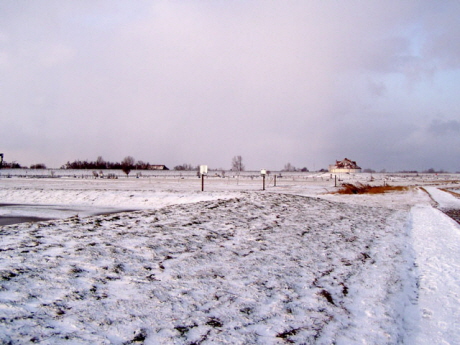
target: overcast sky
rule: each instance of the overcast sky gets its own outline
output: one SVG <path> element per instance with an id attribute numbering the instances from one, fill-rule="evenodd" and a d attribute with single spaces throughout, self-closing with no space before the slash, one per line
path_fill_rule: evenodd
<path id="1" fill-rule="evenodd" d="M 240 154 L 247 169 L 281 169 L 288 162 L 299 168 L 320 169 L 346 157 L 356 161 L 361 167 L 387 171 L 437 169 L 460 172 L 460 1 L 291 1 L 211 0 L 156 1 L 78 0 L 33 1 L 1 0 L 0 6 L 0 149 L 8 162 L 16 161 L 23 165 L 44 163 L 49 167 L 57 167 L 76 159 L 120 161 L 127 155 L 154 164 L 165 164 L 170 168 L 183 163 L 206 164 L 211 168 L 230 168 L 233 156 Z"/>

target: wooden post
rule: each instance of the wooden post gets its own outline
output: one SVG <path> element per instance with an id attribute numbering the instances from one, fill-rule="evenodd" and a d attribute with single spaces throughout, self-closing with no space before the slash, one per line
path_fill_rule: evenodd
<path id="1" fill-rule="evenodd" d="M 335 175 L 334 174 L 335 178 L 335 187 L 337 187 L 337 176 Z"/>
<path id="2" fill-rule="evenodd" d="M 204 175 L 206 175 L 208 171 L 208 169 L 207 165 L 200 165 L 200 169 L 199 172 L 201 175 L 201 191 L 204 191 Z"/>
<path id="3" fill-rule="evenodd" d="M 263 179 L 263 190 L 265 190 L 265 179 L 267 172 L 265 169 L 262 169 L 260 172 L 261 175 Z"/>
<path id="4" fill-rule="evenodd" d="M 276 173 L 274 176 L 274 187 L 276 187 Z"/>

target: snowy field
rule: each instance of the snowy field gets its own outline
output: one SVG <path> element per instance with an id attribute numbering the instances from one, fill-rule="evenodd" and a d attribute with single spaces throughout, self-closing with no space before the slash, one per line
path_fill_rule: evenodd
<path id="1" fill-rule="evenodd" d="M 108 180 L 66 176 L 55 178 L 0 177 L 0 203 L 11 207 L 0 207 L 0 217 L 13 217 L 24 211 L 29 216 L 57 219 L 47 221 L 0 226 L 0 343 L 11 344 L 40 343 L 45 344 L 392 344 L 460 344 L 460 225 L 441 211 L 460 209 L 458 195 L 460 184 L 460 175 L 405 175 L 367 174 L 338 176 L 340 181 L 411 186 L 406 192 L 395 192 L 378 195 L 333 195 L 335 180 L 328 174 L 303 174 L 286 174 L 274 184 L 273 177 L 267 179 L 266 191 L 262 191 L 262 180 L 258 175 L 222 178 L 212 177 L 205 179 L 205 191 L 201 193 L 201 180 L 192 176 L 147 176 Z M 127 209 L 135 211 L 93 216 L 87 214 Z"/>

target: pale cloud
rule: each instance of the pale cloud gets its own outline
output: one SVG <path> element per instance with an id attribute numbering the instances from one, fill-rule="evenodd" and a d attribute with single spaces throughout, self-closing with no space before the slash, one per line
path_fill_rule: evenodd
<path id="1" fill-rule="evenodd" d="M 55 66 L 61 64 L 68 62 L 75 56 L 75 51 L 70 47 L 60 44 L 56 44 L 52 45 L 45 47 L 38 53 L 38 58 L 45 68 L 50 68 Z"/>

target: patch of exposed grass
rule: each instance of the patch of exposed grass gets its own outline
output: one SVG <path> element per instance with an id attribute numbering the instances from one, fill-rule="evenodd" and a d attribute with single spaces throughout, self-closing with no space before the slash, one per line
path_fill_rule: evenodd
<path id="1" fill-rule="evenodd" d="M 397 191 L 404 191 L 408 190 L 408 187 L 400 186 L 391 186 L 387 185 L 381 186 L 372 186 L 359 183 L 355 184 L 349 184 L 345 183 L 336 193 L 341 194 L 380 194 L 388 192 Z"/>
<path id="2" fill-rule="evenodd" d="M 457 198 L 460 198 L 460 193 L 455 192 L 444 188 L 439 189 L 450 194 Z"/>

